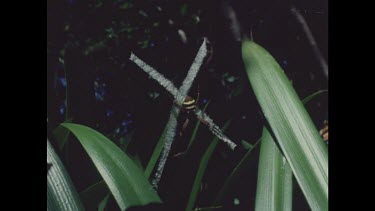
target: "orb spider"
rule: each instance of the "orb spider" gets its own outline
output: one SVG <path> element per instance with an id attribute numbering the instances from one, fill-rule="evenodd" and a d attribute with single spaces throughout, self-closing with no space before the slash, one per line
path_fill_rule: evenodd
<path id="1" fill-rule="evenodd" d="M 193 118 L 194 118 L 194 114 L 198 109 L 197 103 L 199 102 L 199 95 L 200 97 L 199 89 L 199 85 L 198 87 L 197 98 L 195 99 L 190 96 L 186 96 L 182 104 L 180 105 L 175 99 L 173 102 L 176 107 L 182 112 L 187 115 L 186 116 L 186 117 L 181 128 L 181 130 L 179 133 L 180 136 L 182 136 L 189 123 L 192 117 Z M 198 116 L 197 119 L 206 125 L 208 124 L 204 119 Z"/>

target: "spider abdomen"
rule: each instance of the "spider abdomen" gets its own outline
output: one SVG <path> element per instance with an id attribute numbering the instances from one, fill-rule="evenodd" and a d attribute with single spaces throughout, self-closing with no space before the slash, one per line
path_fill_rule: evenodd
<path id="1" fill-rule="evenodd" d="M 195 99 L 194 99 L 189 96 L 187 96 L 184 101 L 183 104 L 184 109 L 187 111 L 192 111 L 196 109 L 196 103 Z"/>

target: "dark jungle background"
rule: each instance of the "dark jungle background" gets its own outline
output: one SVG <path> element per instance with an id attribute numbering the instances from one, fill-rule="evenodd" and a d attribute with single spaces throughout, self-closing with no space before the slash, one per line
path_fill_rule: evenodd
<path id="1" fill-rule="evenodd" d="M 210 101 L 206 111 L 220 127 L 231 118 L 231 123 L 225 133 L 238 144 L 243 140 L 253 144 L 260 138 L 264 122 L 247 78 L 241 58 L 240 42 L 236 40 L 232 33 L 230 21 L 225 13 L 225 8 L 229 6 L 233 8 L 241 25 L 243 32 L 270 52 L 277 60 L 291 80 L 299 96 L 303 98 L 319 90 L 328 89 L 328 82 L 300 25 L 290 11 L 292 4 L 298 9 L 306 20 L 326 61 L 328 61 L 328 2 L 323 0 L 307 1 L 264 0 L 220 1 L 172 1 L 120 0 L 114 1 L 92 0 L 47 0 L 47 102 L 48 130 L 49 134 L 60 123 L 67 119 L 94 128 L 108 137 L 120 147 L 130 136 L 132 141 L 128 148 L 132 156 L 138 156 L 145 167 L 168 119 L 173 99 L 165 90 L 128 59 L 131 51 L 171 80 L 179 87 L 187 72 L 202 41 L 202 37 L 207 37 L 213 47 L 212 58 L 199 73 L 189 95 L 196 97 L 199 88 L 200 95 L 199 102 L 200 108 Z M 176 210 L 183 210 L 189 194 L 200 159 L 213 137 L 205 126 L 201 126 L 190 153 L 186 156 L 175 158 L 171 156 L 167 163 L 159 188 L 158 193 L 167 207 Z M 245 152 L 233 153 L 223 144 L 219 144 L 208 166 L 197 201 L 197 207 L 204 207 L 210 203 L 228 174 L 243 156 Z M 72 138 L 63 149 L 58 152 L 79 192 L 101 179 L 92 163 L 80 144 Z M 259 146 L 254 152 L 252 166 L 243 174 L 230 195 L 226 196 L 224 210 L 251 210 L 254 206 Z M 323 94 L 309 103 L 306 107 L 318 129 L 323 128 L 323 121 L 328 119 L 327 94 Z M 177 135 L 170 155 L 175 154 L 184 150 L 196 120 L 192 120 L 182 137 Z M 298 186 L 294 185 L 293 210 L 310 210 Z M 116 204 L 113 199 L 109 204 L 110 210 L 116 210 Z M 186 36 L 186 43 L 181 35 L 182 30 Z M 235 206 L 234 199 L 238 199 L 240 203 Z"/>

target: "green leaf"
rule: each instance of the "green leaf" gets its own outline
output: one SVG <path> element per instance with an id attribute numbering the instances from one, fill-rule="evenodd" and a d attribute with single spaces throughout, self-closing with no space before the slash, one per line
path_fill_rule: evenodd
<path id="1" fill-rule="evenodd" d="M 302 103 L 306 104 L 304 103 L 306 103 L 315 97 L 325 92 L 328 92 L 328 90 L 322 90 L 318 91 L 310 95 L 302 100 Z"/>
<path id="2" fill-rule="evenodd" d="M 132 130 L 132 131 L 124 136 L 125 137 L 120 138 L 119 143 L 120 141 L 120 148 L 125 152 L 126 152 L 128 148 L 130 143 L 132 143 L 133 138 L 135 131 L 136 130 Z"/>
<path id="3" fill-rule="evenodd" d="M 292 198 L 293 194 L 292 189 L 292 172 L 290 167 L 285 158 L 280 152 L 268 130 L 264 126 L 260 153 L 258 169 L 258 177 L 255 210 L 267 211 L 270 210 L 292 210 Z M 305 104 L 326 90 L 323 90 L 313 93 L 301 101 Z"/>
<path id="4" fill-rule="evenodd" d="M 209 160 L 215 148 L 219 141 L 219 139 L 215 136 L 213 140 L 208 147 L 202 158 L 200 163 L 198 169 L 192 188 L 188 201 L 185 211 L 190 211 L 192 210 L 196 200 L 201 182 L 207 166 Z M 223 133 L 229 125 L 231 121 L 232 120 L 228 120 L 223 127 Z"/>
<path id="5" fill-rule="evenodd" d="M 214 205 L 218 205 L 218 203 L 223 197 L 228 192 L 235 182 L 237 182 L 239 177 L 242 172 L 246 171 L 249 165 L 248 165 L 252 157 L 251 157 L 253 149 L 257 146 L 260 141 L 260 139 L 251 147 L 253 148 L 248 149 L 247 153 L 245 155 L 233 170 L 229 176 L 228 176 L 219 192 L 218 193 L 215 200 Z"/>
<path id="6" fill-rule="evenodd" d="M 160 138 L 159 139 L 157 144 L 154 149 L 150 159 L 147 165 L 144 173 L 147 178 L 149 178 L 152 172 L 159 157 L 161 153 L 164 146 L 166 134 L 166 132 L 168 129 L 168 123 L 165 128 L 164 128 Z"/>
<path id="7" fill-rule="evenodd" d="M 110 196 L 110 194 L 107 194 L 105 198 L 101 201 L 98 207 L 98 211 L 104 211 L 106 206 L 108 202 L 108 200 Z"/>
<path id="8" fill-rule="evenodd" d="M 125 153 L 112 142 L 106 138 L 106 137 L 94 130 L 85 126 L 71 123 L 63 123 L 62 125 L 71 131 L 78 139 L 88 154 L 101 175 L 122 211 L 132 206 L 139 206 L 151 203 L 161 203 L 159 196 L 154 191 L 143 173 Z"/>
<path id="9" fill-rule="evenodd" d="M 57 142 L 58 146 L 59 149 L 62 150 L 64 148 L 65 144 L 68 140 L 70 132 L 65 128 L 60 125 L 56 127 L 52 132 Z M 70 121 L 65 121 L 65 123 L 70 123 Z"/>
<path id="10" fill-rule="evenodd" d="M 328 210 L 328 151 L 316 128 L 295 91 L 290 82 L 279 65 L 269 53 L 260 46 L 250 41 L 242 41 L 242 54 L 244 63 L 250 83 L 265 116 L 296 178 L 312 210 Z"/>
<path id="11" fill-rule="evenodd" d="M 102 180 L 90 186 L 83 191 L 79 194 L 82 201 L 87 211 L 88 210 L 96 210 L 98 206 L 98 205 L 109 192 L 109 190 L 104 180 Z"/>
<path id="12" fill-rule="evenodd" d="M 255 211 L 287 211 L 292 210 L 292 198 L 293 194 L 292 187 L 292 172 L 290 167 L 287 161 L 282 155 L 267 129 L 265 127 L 263 130 L 263 135 L 261 141 L 260 155 L 258 169 L 258 174 L 256 198 Z"/>
<path id="13" fill-rule="evenodd" d="M 254 146 L 246 141 L 244 140 L 242 140 L 241 143 L 243 147 L 245 150 L 249 150 L 253 148 Z"/>
<path id="14" fill-rule="evenodd" d="M 47 171 L 47 211 L 75 211 L 84 210 L 84 209 L 74 186 L 68 174 L 58 156 L 55 152 L 52 146 L 47 139 L 47 163 L 53 164 Z"/>
<path id="15" fill-rule="evenodd" d="M 133 155 L 135 156 L 128 155 L 139 168 L 139 169 L 143 170 L 143 167 L 141 159 L 137 153 L 136 155 Z"/>
<path id="16" fill-rule="evenodd" d="M 237 182 L 239 179 L 240 174 L 248 169 L 249 163 L 251 160 L 252 150 L 258 145 L 262 138 L 260 138 L 252 147 L 247 149 L 248 151 L 245 155 L 233 170 L 229 176 L 227 178 L 224 183 L 224 184 L 217 195 L 215 200 L 214 205 L 218 205 L 218 203 L 222 198 L 222 197 L 226 195 L 235 182 Z M 324 92 L 324 90 L 322 91 L 318 91 L 310 95 L 303 100 L 304 103 L 306 103 L 315 97 Z M 250 145 L 252 145 L 245 141 L 242 141 L 242 145 L 243 143 L 245 150 L 247 147 L 245 146 Z"/>

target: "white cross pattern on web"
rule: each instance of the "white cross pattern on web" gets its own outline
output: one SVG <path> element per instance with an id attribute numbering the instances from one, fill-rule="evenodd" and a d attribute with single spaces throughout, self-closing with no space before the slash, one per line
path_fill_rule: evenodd
<path id="1" fill-rule="evenodd" d="M 189 70 L 188 71 L 187 75 L 179 89 L 177 89 L 173 83 L 153 68 L 144 62 L 140 59 L 133 53 L 131 53 L 130 60 L 132 61 L 148 74 L 152 78 L 165 88 L 168 92 L 172 94 L 175 99 L 177 103 L 182 103 L 185 99 L 193 83 L 195 78 L 201 67 L 204 62 L 204 60 L 208 53 L 207 44 L 207 40 L 205 37 L 204 40 L 196 55 L 196 56 Z M 169 154 L 173 140 L 174 140 L 177 123 L 177 118 L 181 110 L 173 106 L 170 115 L 167 125 L 167 129 L 165 138 L 165 142 L 154 178 L 151 183 L 156 190 L 159 182 L 161 178 L 163 170 Z M 202 119 L 206 122 L 208 127 L 210 131 L 226 144 L 233 150 L 234 150 L 237 145 L 234 143 L 226 136 L 223 133 L 220 129 L 206 113 L 199 109 L 194 112 L 198 119 Z"/>

